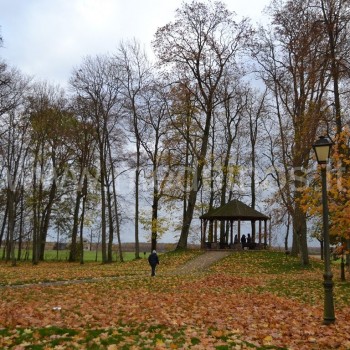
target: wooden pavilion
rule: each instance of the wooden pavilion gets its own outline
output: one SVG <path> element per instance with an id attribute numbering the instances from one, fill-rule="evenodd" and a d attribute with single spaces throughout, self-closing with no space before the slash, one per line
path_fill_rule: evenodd
<path id="1" fill-rule="evenodd" d="M 201 249 L 240 249 L 244 248 L 249 249 L 264 249 L 267 245 L 267 222 L 270 218 L 238 200 L 233 200 L 222 206 L 214 209 L 200 216 L 201 222 Z M 250 221 L 252 224 L 252 231 L 248 241 L 243 243 L 241 241 L 241 221 Z M 233 226 L 234 222 L 237 222 L 237 232 L 233 232 Z M 256 235 L 256 222 L 259 223 L 258 233 Z M 218 224 L 220 224 L 220 231 L 218 235 Z"/>

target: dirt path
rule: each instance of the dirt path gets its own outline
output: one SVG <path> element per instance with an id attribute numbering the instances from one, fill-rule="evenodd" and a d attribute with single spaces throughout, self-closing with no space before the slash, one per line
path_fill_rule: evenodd
<path id="1" fill-rule="evenodd" d="M 184 274 L 202 271 L 206 269 L 213 264 L 231 254 L 232 254 L 232 251 L 208 251 L 176 269 L 174 273 L 179 274 Z"/>

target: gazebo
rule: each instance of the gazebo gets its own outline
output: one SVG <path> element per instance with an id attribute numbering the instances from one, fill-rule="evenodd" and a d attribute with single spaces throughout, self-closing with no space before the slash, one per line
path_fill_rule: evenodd
<path id="1" fill-rule="evenodd" d="M 252 249 L 259 249 L 266 248 L 267 244 L 267 222 L 270 218 L 240 201 L 235 199 L 220 207 L 211 210 L 200 217 L 201 221 L 201 248 L 214 249 L 226 249 L 224 248 L 239 249 L 245 248 Z M 247 242 L 241 243 L 241 221 L 250 221 L 252 224 L 252 231 Z M 238 223 L 237 231 L 234 236 L 233 227 L 234 222 Z M 255 222 L 259 222 L 258 236 L 256 233 Z M 218 238 L 218 223 L 220 223 L 220 234 Z M 264 223 L 264 227 L 262 227 L 262 223 Z"/>

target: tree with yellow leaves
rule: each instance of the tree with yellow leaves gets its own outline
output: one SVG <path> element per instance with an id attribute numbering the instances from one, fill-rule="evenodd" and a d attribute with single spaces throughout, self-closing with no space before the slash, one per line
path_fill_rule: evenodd
<path id="1" fill-rule="evenodd" d="M 350 129 L 344 128 L 342 132 L 336 136 L 332 149 L 330 170 L 327 172 L 328 192 L 328 198 L 331 240 L 334 242 L 342 242 L 350 240 L 350 176 L 349 170 L 350 166 L 350 161 L 349 157 L 350 151 Z M 316 172 L 313 179 L 303 190 L 300 202 L 303 209 L 316 222 L 321 220 L 322 214 L 321 181 L 319 172 Z M 349 245 L 346 250 L 349 251 Z"/>

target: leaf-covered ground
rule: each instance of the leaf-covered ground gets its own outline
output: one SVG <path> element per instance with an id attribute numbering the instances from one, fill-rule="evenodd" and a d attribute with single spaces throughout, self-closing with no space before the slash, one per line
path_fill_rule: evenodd
<path id="1" fill-rule="evenodd" d="M 349 283 L 340 282 L 338 267 L 334 267 L 336 322 L 332 325 L 323 325 L 323 264 L 315 260 L 308 269 L 301 268 L 298 260 L 278 252 L 236 252 L 201 273 L 177 274 L 177 268 L 197 256 L 199 252 L 162 254 L 156 278 L 149 277 L 149 268 L 145 259 L 119 264 L 106 265 L 96 264 L 41 263 L 37 267 L 22 263 L 15 268 L 0 262 L 0 349 L 217 349 L 313 349 L 317 350 L 338 349 L 350 349 L 350 330 Z"/>

